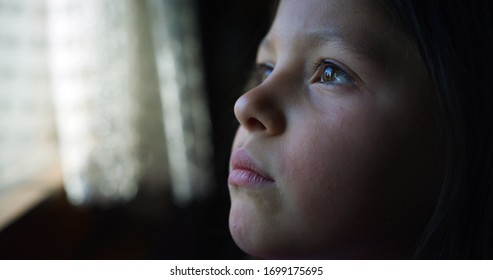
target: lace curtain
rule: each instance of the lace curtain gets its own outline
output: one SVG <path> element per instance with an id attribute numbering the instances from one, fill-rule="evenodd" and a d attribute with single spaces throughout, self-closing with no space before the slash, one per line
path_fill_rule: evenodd
<path id="1" fill-rule="evenodd" d="M 203 88 L 199 45 L 192 2 L 176 0 L 84 0 L 0 0 L 0 192 L 15 186 L 59 160 L 64 174 L 64 184 L 69 200 L 75 204 L 95 203 L 104 204 L 132 199 L 142 187 L 153 189 L 171 186 L 176 203 L 183 205 L 207 195 L 212 185 L 210 126 Z"/>

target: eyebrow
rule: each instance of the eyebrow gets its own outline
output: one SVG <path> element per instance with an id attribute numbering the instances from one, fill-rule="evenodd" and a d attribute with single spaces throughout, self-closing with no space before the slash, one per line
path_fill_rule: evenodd
<path id="1" fill-rule="evenodd" d="M 384 62 L 385 54 L 385 48 L 375 40 L 369 39 L 370 36 L 365 36 L 368 38 L 359 42 L 352 40 L 343 34 L 342 33 L 330 30 L 325 30 L 319 31 L 305 33 L 301 36 L 309 43 L 306 44 L 315 48 L 322 48 L 331 43 L 335 43 L 339 45 L 341 49 L 346 50 L 363 58 L 365 58 L 379 64 Z M 268 38 L 264 38 L 259 46 L 259 49 L 275 50 L 275 44 Z"/>

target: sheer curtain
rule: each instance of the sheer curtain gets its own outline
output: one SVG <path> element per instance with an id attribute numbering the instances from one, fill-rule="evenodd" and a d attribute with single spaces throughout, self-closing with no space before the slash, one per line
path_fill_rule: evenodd
<path id="1" fill-rule="evenodd" d="M 175 200 L 181 206 L 208 195 L 212 186 L 212 153 L 210 141 L 210 126 L 203 88 L 199 42 L 195 25 L 193 2 L 177 0 L 84 0 L 0 0 L 0 107 L 0 189 L 12 187 L 56 161 L 60 161 L 64 177 L 64 184 L 69 200 L 77 205 L 91 203 L 105 204 L 132 199 L 143 188 L 158 190 L 170 186 Z"/>

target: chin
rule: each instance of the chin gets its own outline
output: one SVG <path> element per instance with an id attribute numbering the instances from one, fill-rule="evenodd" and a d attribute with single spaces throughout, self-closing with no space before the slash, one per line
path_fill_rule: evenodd
<path id="1" fill-rule="evenodd" d="M 293 243 L 283 238 L 284 234 L 278 234 L 253 227 L 249 227 L 242 223 L 238 222 L 238 220 L 233 219 L 234 215 L 230 215 L 229 229 L 232 237 L 237 246 L 245 253 L 256 258 L 263 259 L 315 259 L 320 257 L 302 252 L 301 248 L 293 248 Z"/>

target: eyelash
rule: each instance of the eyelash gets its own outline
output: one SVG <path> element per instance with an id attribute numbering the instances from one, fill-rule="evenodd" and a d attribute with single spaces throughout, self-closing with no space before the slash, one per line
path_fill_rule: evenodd
<path id="1" fill-rule="evenodd" d="M 335 63 L 331 61 L 326 59 L 322 59 L 313 65 L 313 70 L 314 74 L 310 80 L 310 81 L 314 83 L 329 84 L 335 86 L 351 86 L 356 84 L 355 80 L 350 74 Z M 274 70 L 274 66 L 266 63 L 260 63 L 256 65 L 255 78 L 255 82 L 257 85 L 263 82 Z M 330 81 L 324 81 L 328 78 L 334 79 Z M 329 69 L 333 69 L 329 73 L 327 72 Z"/>

